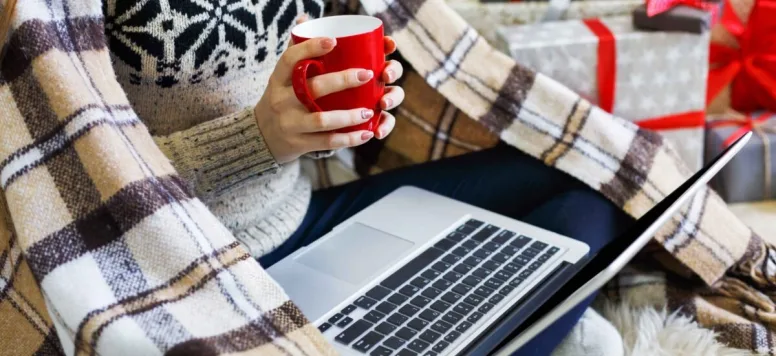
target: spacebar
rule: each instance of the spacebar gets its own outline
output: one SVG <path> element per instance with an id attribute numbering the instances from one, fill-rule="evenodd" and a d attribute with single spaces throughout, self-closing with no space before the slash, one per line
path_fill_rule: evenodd
<path id="1" fill-rule="evenodd" d="M 395 290 L 412 277 L 422 271 L 427 266 L 444 254 L 442 250 L 431 247 L 416 257 L 408 263 L 399 269 L 386 279 L 382 281 L 381 285 L 392 290 Z"/>

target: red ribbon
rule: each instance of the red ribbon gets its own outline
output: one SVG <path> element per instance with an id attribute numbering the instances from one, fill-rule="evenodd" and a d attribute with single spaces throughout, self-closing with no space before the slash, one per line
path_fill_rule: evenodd
<path id="1" fill-rule="evenodd" d="M 709 127 L 713 128 L 733 126 L 739 127 L 739 129 L 730 134 L 723 142 L 723 147 L 727 147 L 731 145 L 743 135 L 750 131 L 758 131 L 763 130 L 764 125 L 775 115 L 771 114 L 763 114 L 756 118 L 749 115 L 735 119 L 717 120 L 709 122 Z"/>
<path id="2" fill-rule="evenodd" d="M 731 85 L 731 106 L 737 110 L 748 112 L 765 109 L 771 111 L 776 111 L 776 20 L 776 2 L 757 0 L 746 26 L 731 8 L 730 0 L 725 0 L 726 8 L 720 20 L 721 25 L 734 36 L 738 43 L 738 48 L 712 43 L 710 47 L 710 62 L 714 68 L 709 70 L 707 96 L 707 106 L 726 86 Z"/>
<path id="3" fill-rule="evenodd" d="M 686 6 L 700 9 L 711 13 L 712 20 L 716 20 L 719 8 L 718 4 L 712 2 L 700 0 L 646 0 L 647 16 L 651 17 L 667 11 L 676 6 Z"/>
<path id="4" fill-rule="evenodd" d="M 652 130 L 662 130 L 686 128 L 692 128 L 703 127 L 705 124 L 705 111 L 693 111 L 689 112 L 669 115 L 653 118 L 638 121 L 636 124 L 642 128 Z"/>
<path id="5" fill-rule="evenodd" d="M 614 105 L 616 74 L 616 47 L 614 35 L 603 22 L 598 19 L 584 19 L 583 22 L 599 39 L 597 51 L 598 56 L 597 71 L 598 93 L 598 105 L 607 112 L 611 113 Z"/>

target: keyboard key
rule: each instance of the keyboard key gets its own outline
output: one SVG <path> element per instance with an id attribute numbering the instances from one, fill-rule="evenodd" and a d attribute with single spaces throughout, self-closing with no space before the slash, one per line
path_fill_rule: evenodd
<path id="1" fill-rule="evenodd" d="M 393 351 L 392 350 L 382 346 L 379 346 L 373 350 L 370 354 L 370 356 L 390 356 Z"/>
<path id="2" fill-rule="evenodd" d="M 411 304 L 419 308 L 423 308 L 431 302 L 431 299 L 428 298 L 423 296 L 417 296 L 410 301 L 410 305 Z"/>
<path id="3" fill-rule="evenodd" d="M 489 270 L 481 267 L 479 268 L 478 268 L 471 274 L 479 278 L 484 279 L 488 277 L 492 271 Z"/>
<path id="4" fill-rule="evenodd" d="M 394 304 L 399 305 L 403 304 L 407 299 L 408 301 L 408 297 L 405 296 L 397 293 L 395 293 L 390 297 L 389 296 L 388 301 Z"/>
<path id="5" fill-rule="evenodd" d="M 540 255 L 537 259 L 537 261 L 541 262 L 545 262 L 549 260 L 552 256 L 552 255 L 551 255 L 547 253 Z"/>
<path id="6" fill-rule="evenodd" d="M 430 344 L 424 341 L 419 339 L 415 339 L 407 345 L 407 348 L 411 350 L 419 353 L 424 351 L 425 349 L 429 347 Z"/>
<path id="7" fill-rule="evenodd" d="M 344 317 L 343 319 L 339 321 L 336 325 L 339 327 L 343 328 L 345 327 L 353 321 L 354 319 L 350 317 Z"/>
<path id="8" fill-rule="evenodd" d="M 389 322 L 393 324 L 393 325 L 400 326 L 408 320 L 408 317 L 399 313 L 394 313 L 386 320 Z"/>
<path id="9" fill-rule="evenodd" d="M 517 273 L 519 271 L 521 267 L 515 264 L 516 263 L 509 263 L 505 264 L 503 270 L 501 271 L 505 271 L 515 274 L 513 273 Z"/>
<path id="10" fill-rule="evenodd" d="M 448 345 L 449 347 L 449 343 L 445 341 L 439 341 L 437 344 L 432 347 L 432 350 L 436 352 L 442 352 Z"/>
<path id="11" fill-rule="evenodd" d="M 544 263 L 536 261 L 538 262 L 534 262 L 528 266 L 528 269 L 534 271 L 538 270 L 542 265 Z"/>
<path id="12" fill-rule="evenodd" d="M 454 304 L 458 302 L 462 297 L 462 296 L 456 293 L 450 292 L 448 292 L 440 298 L 442 300 L 451 304 Z"/>
<path id="13" fill-rule="evenodd" d="M 455 231 L 455 232 L 450 233 L 446 238 L 452 240 L 456 242 L 458 242 L 462 241 L 465 237 L 466 235 L 460 232 Z"/>
<path id="14" fill-rule="evenodd" d="M 509 260 L 509 256 L 500 252 L 495 254 L 491 257 L 492 260 L 503 264 L 504 263 L 505 263 Z"/>
<path id="15" fill-rule="evenodd" d="M 512 241 L 510 244 L 511 245 L 519 249 L 520 249 L 527 245 L 531 240 L 531 238 L 521 235 Z"/>
<path id="16" fill-rule="evenodd" d="M 475 323 L 481 319 L 483 315 L 484 314 L 477 312 L 475 312 L 470 315 L 469 316 L 467 319 L 468 322 Z"/>
<path id="17" fill-rule="evenodd" d="M 483 245 L 483 249 L 488 250 L 486 251 L 494 252 L 501 248 L 502 244 L 493 241 L 489 241 L 491 242 L 488 242 Z"/>
<path id="18" fill-rule="evenodd" d="M 473 287 L 482 282 L 482 279 L 472 275 L 470 275 L 463 279 L 462 283 L 463 283 L 469 286 Z"/>
<path id="19" fill-rule="evenodd" d="M 459 273 L 452 271 L 447 273 L 442 277 L 446 280 L 451 282 L 455 282 L 459 280 L 459 279 L 463 277 L 463 275 Z"/>
<path id="20" fill-rule="evenodd" d="M 516 264 L 523 266 L 527 265 L 531 260 L 531 258 L 526 256 L 521 255 L 517 255 L 513 260 L 513 262 Z"/>
<path id="21" fill-rule="evenodd" d="M 474 309 L 471 305 L 464 303 L 460 303 L 456 305 L 455 306 L 453 310 L 453 311 L 457 313 L 462 315 L 466 315 Z"/>
<path id="22" fill-rule="evenodd" d="M 332 324 L 328 323 L 324 323 L 319 326 L 318 327 L 318 328 L 320 332 L 324 332 L 330 328 L 331 328 Z"/>
<path id="23" fill-rule="evenodd" d="M 389 338 L 383 343 L 383 345 L 392 349 L 397 349 L 404 345 L 406 341 L 394 336 L 393 336 Z"/>
<path id="24" fill-rule="evenodd" d="M 358 298 L 353 304 L 364 309 L 369 309 L 377 302 L 373 299 L 365 296 L 361 296 L 363 297 Z"/>
<path id="25" fill-rule="evenodd" d="M 473 288 L 461 283 L 458 284 L 451 290 L 459 294 L 464 295 L 468 293 L 468 292 Z"/>
<path id="26" fill-rule="evenodd" d="M 463 262 L 465 264 L 475 267 L 480 264 L 483 260 L 482 258 L 474 256 L 469 256 L 471 257 L 467 257 Z"/>
<path id="27" fill-rule="evenodd" d="M 475 229 L 481 227 L 484 223 L 481 221 L 474 219 L 470 219 L 464 224 L 471 226 L 475 228 Z"/>
<path id="28" fill-rule="evenodd" d="M 473 255 L 482 259 L 485 259 L 489 257 L 494 251 L 495 250 L 490 250 L 483 248 L 476 250 Z"/>
<path id="29" fill-rule="evenodd" d="M 428 325 L 428 322 L 418 318 L 416 318 L 412 320 L 406 325 L 418 331 L 420 331 Z"/>
<path id="30" fill-rule="evenodd" d="M 411 285 L 406 285 L 400 289 L 399 292 L 400 293 L 408 297 L 412 297 L 414 295 L 419 292 L 419 288 L 416 287 Z"/>
<path id="31" fill-rule="evenodd" d="M 526 269 L 521 272 L 519 272 L 521 273 L 517 276 L 524 279 L 530 276 L 533 272 L 534 271 Z"/>
<path id="32" fill-rule="evenodd" d="M 425 356 L 437 356 L 438 354 L 436 352 L 432 351 L 427 351 L 422 355 Z"/>
<path id="33" fill-rule="evenodd" d="M 377 285 L 367 292 L 366 295 L 367 296 L 374 299 L 378 301 L 381 300 L 391 294 L 391 290 L 382 286 L 378 285 Z"/>
<path id="34" fill-rule="evenodd" d="M 510 281 L 510 285 L 514 287 L 516 287 L 520 285 L 524 280 L 523 278 L 517 277 Z"/>
<path id="35" fill-rule="evenodd" d="M 494 278 L 490 278 L 482 285 L 485 287 L 493 289 L 497 289 L 502 286 L 505 282 L 502 280 Z"/>
<path id="36" fill-rule="evenodd" d="M 510 240 L 510 239 L 516 235 L 515 233 L 507 230 L 502 230 L 501 232 L 496 235 L 493 239 L 494 242 L 498 243 L 503 244 Z"/>
<path id="37" fill-rule="evenodd" d="M 470 252 L 470 250 L 460 246 L 456 248 L 450 253 L 460 257 L 464 257 L 466 255 Z"/>
<path id="38" fill-rule="evenodd" d="M 473 250 L 477 248 L 479 245 L 479 243 L 473 240 L 469 239 L 462 243 L 461 246 L 469 250 Z"/>
<path id="39" fill-rule="evenodd" d="M 553 255 L 559 251 L 559 248 L 554 246 L 550 248 L 547 252 L 548 254 Z"/>
<path id="40" fill-rule="evenodd" d="M 378 323 L 381 319 L 385 317 L 385 314 L 382 313 L 375 310 L 372 310 L 363 317 L 364 319 L 369 321 L 373 323 Z"/>
<path id="41" fill-rule="evenodd" d="M 540 252 L 541 251 L 548 246 L 547 244 L 540 241 L 536 241 L 531 244 L 531 248 L 532 248 Z"/>
<path id="42" fill-rule="evenodd" d="M 529 248 L 522 251 L 521 254 L 522 255 L 532 258 L 538 255 L 540 251 L 535 250 L 529 247 Z"/>
<path id="43" fill-rule="evenodd" d="M 440 272 L 432 269 L 426 269 L 421 275 L 422 277 L 427 279 L 429 280 L 433 280 L 440 276 L 441 274 Z"/>
<path id="44" fill-rule="evenodd" d="M 421 310 L 416 307 L 408 304 L 406 304 L 399 309 L 399 312 L 404 315 L 410 317 L 414 316 L 414 315 Z"/>
<path id="45" fill-rule="evenodd" d="M 484 298 L 475 294 L 470 294 L 472 295 L 467 296 L 465 300 L 464 299 L 465 302 L 474 306 L 478 306 L 479 304 L 483 302 Z"/>
<path id="46" fill-rule="evenodd" d="M 443 279 L 441 279 L 436 281 L 432 284 L 432 288 L 433 287 L 442 291 L 443 291 L 453 285 L 450 281 Z"/>
<path id="47" fill-rule="evenodd" d="M 489 297 L 494 291 L 494 289 L 489 288 L 482 286 L 476 289 L 475 289 L 473 293 L 485 298 Z"/>
<path id="48" fill-rule="evenodd" d="M 456 331 L 460 333 L 461 333 L 465 332 L 468 328 L 472 326 L 472 323 L 471 323 L 467 321 L 464 321 L 458 325 L 455 330 Z"/>
<path id="49" fill-rule="evenodd" d="M 489 312 L 489 311 L 493 309 L 494 305 L 489 303 L 484 303 L 478 308 L 478 312 L 485 314 Z"/>
<path id="50" fill-rule="evenodd" d="M 501 294 L 505 296 L 512 292 L 513 291 L 515 287 L 511 285 L 505 285 L 507 286 L 503 286 L 499 291 L 499 294 Z"/>
<path id="51" fill-rule="evenodd" d="M 433 343 L 438 340 L 441 336 L 441 334 L 435 331 L 431 330 L 426 330 L 418 337 L 421 339 L 429 343 Z"/>
<path id="52" fill-rule="evenodd" d="M 442 313 L 446 311 L 446 310 L 450 308 L 451 304 L 440 300 L 436 300 L 430 307 L 432 309 L 438 312 Z"/>
<path id="53" fill-rule="evenodd" d="M 496 262 L 492 260 L 488 260 L 481 266 L 491 271 L 493 271 L 498 270 L 498 269 L 502 264 L 498 262 Z"/>
<path id="54" fill-rule="evenodd" d="M 455 341 L 461 334 L 459 331 L 453 330 L 454 331 L 450 331 L 446 336 L 445 334 L 444 340 L 451 343 Z"/>
<path id="55" fill-rule="evenodd" d="M 367 334 L 361 339 L 355 343 L 352 347 L 359 351 L 365 352 L 372 348 L 384 338 L 384 335 L 380 334 L 376 332 L 372 331 Z"/>
<path id="56" fill-rule="evenodd" d="M 407 349 L 403 349 L 396 355 L 399 356 L 417 356 L 417 353 L 414 352 Z"/>
<path id="57" fill-rule="evenodd" d="M 456 243 L 456 241 L 450 240 L 445 238 L 437 242 L 434 246 L 435 247 L 442 250 L 446 251 L 453 247 Z"/>
<path id="58" fill-rule="evenodd" d="M 396 271 L 389 277 L 382 281 L 381 285 L 389 289 L 394 290 L 403 284 L 408 280 L 423 270 L 427 266 L 443 255 L 443 251 L 435 248 L 429 248 Z"/>
<path id="59" fill-rule="evenodd" d="M 405 340 L 409 340 L 413 338 L 417 333 L 418 332 L 408 327 L 404 327 L 397 331 L 395 335 L 400 338 Z"/>
<path id="60" fill-rule="evenodd" d="M 444 272 L 448 270 L 448 269 L 452 267 L 452 265 L 448 263 L 442 261 L 438 261 L 440 262 L 437 262 L 433 265 L 430 267 L 433 269 L 440 272 Z"/>
<path id="61" fill-rule="evenodd" d="M 503 249 L 502 248 L 500 252 L 505 254 L 509 256 L 514 256 L 519 250 L 519 249 L 511 245 L 507 245 Z"/>
<path id="62" fill-rule="evenodd" d="M 440 314 L 439 312 L 431 309 L 426 309 L 421 312 L 420 317 L 430 322 L 436 319 Z"/>
<path id="63" fill-rule="evenodd" d="M 346 315 L 349 314 L 357 308 L 356 306 L 351 304 L 342 309 L 341 313 Z"/>
<path id="64" fill-rule="evenodd" d="M 440 295 L 442 292 L 439 290 L 435 288 L 430 287 L 425 289 L 424 290 L 421 294 L 423 296 L 428 298 L 433 299 Z"/>
<path id="65" fill-rule="evenodd" d="M 460 262 L 461 257 L 455 255 L 449 254 L 448 254 L 441 260 L 449 264 L 456 264 L 459 260 Z"/>
<path id="66" fill-rule="evenodd" d="M 492 277 L 495 278 L 499 279 L 503 281 L 508 281 L 514 274 L 515 273 L 510 271 L 504 270 L 500 270 Z"/>
<path id="67" fill-rule="evenodd" d="M 391 333 L 398 327 L 387 322 L 382 322 L 374 329 L 384 335 L 392 334 Z"/>
<path id="68" fill-rule="evenodd" d="M 471 238 L 476 241 L 481 242 L 485 241 L 498 231 L 500 228 L 496 226 L 492 225 L 489 224 L 472 236 Z"/>
<path id="69" fill-rule="evenodd" d="M 441 320 L 439 320 L 435 322 L 435 323 L 431 325 L 431 329 L 443 334 L 445 333 L 452 328 L 451 324 Z"/>
<path id="70" fill-rule="evenodd" d="M 467 274 L 473 267 L 466 264 L 459 264 L 452 270 L 454 271 L 463 274 Z"/>
<path id="71" fill-rule="evenodd" d="M 373 324 L 365 320 L 359 320 L 335 337 L 335 340 L 346 345 L 350 344 L 355 339 L 360 336 L 373 326 Z"/>
<path id="72" fill-rule="evenodd" d="M 458 323 L 463 317 L 462 315 L 452 311 L 449 311 L 443 315 L 442 320 L 453 325 Z"/>
<path id="73" fill-rule="evenodd" d="M 328 322 L 334 324 L 336 323 L 344 317 L 344 315 L 339 313 L 337 313 L 328 319 Z"/>
<path id="74" fill-rule="evenodd" d="M 488 301 L 489 303 L 493 304 L 497 304 L 504 299 L 504 296 L 500 294 L 493 294 Z"/>
<path id="75" fill-rule="evenodd" d="M 468 225 L 465 224 L 460 226 L 455 230 L 466 235 L 468 235 L 470 234 L 478 228 Z"/>
<path id="76" fill-rule="evenodd" d="M 423 288 L 424 287 L 430 283 L 430 281 L 422 277 L 415 277 L 410 284 L 414 286 L 419 288 Z"/>
<path id="77" fill-rule="evenodd" d="M 389 314 L 398 307 L 396 305 L 388 302 L 384 302 L 380 304 L 374 309 L 385 314 Z"/>

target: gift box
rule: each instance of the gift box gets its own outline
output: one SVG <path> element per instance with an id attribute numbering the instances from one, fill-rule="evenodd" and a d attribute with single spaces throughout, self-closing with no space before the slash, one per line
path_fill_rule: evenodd
<path id="1" fill-rule="evenodd" d="M 646 4 L 634 9 L 633 16 L 633 24 L 635 28 L 642 30 L 651 30 L 684 32 L 695 33 L 699 34 L 710 30 L 713 15 L 712 12 L 701 9 L 685 6 L 679 6 L 658 14 L 650 16 L 648 13 Z"/>
<path id="2" fill-rule="evenodd" d="M 637 7 L 643 4 L 643 0 L 611 0 L 573 1 L 567 4 L 567 7 L 546 2 L 496 3 L 482 3 L 471 0 L 458 0 L 452 1 L 448 0 L 448 5 L 458 13 L 484 38 L 493 45 L 497 39 L 496 30 L 497 26 L 510 26 L 536 23 L 544 20 L 547 16 L 557 12 L 560 20 L 567 20 L 621 16 L 629 14 Z"/>
<path id="3" fill-rule="evenodd" d="M 702 166 L 703 157 L 704 113 L 709 41 L 709 33 L 696 34 L 676 32 L 648 32 L 635 30 L 629 16 L 611 18 L 550 22 L 529 25 L 500 27 L 497 31 L 499 47 L 521 64 L 544 74 L 560 82 L 610 113 L 664 133 L 679 151 L 689 168 L 696 170 Z"/>
<path id="4" fill-rule="evenodd" d="M 754 134 L 748 144 L 712 179 L 711 185 L 727 203 L 767 200 L 776 198 L 776 181 L 774 177 L 776 173 L 776 114 L 768 112 L 761 112 L 753 115 L 742 115 L 738 114 L 714 116 L 707 124 L 706 145 L 706 160 L 711 161 L 742 135 L 751 130 Z"/>

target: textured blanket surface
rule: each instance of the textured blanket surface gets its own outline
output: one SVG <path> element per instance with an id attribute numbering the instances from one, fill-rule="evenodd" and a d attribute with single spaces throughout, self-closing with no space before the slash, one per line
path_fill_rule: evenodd
<path id="1" fill-rule="evenodd" d="M 15 335 L 0 339 L 0 353 L 152 354 L 329 354 L 331 349 L 287 297 L 207 209 L 188 192 L 130 107 L 114 76 L 104 42 L 100 1 L 19 1 L 12 36 L 0 72 L 0 181 L 2 210 L 0 216 L 0 335 Z M 587 183 L 637 218 L 690 175 L 661 137 L 603 112 L 549 78 L 525 69 L 491 47 L 440 0 L 363 0 L 364 10 L 381 18 L 415 71 L 416 89 L 429 99 L 412 112 L 409 103 L 403 120 L 414 114 L 412 125 L 425 125 L 415 137 L 433 136 L 428 151 L 409 156 L 394 150 L 394 165 L 404 165 L 484 147 L 500 139 Z M 771 326 L 774 320 L 772 248 L 732 215 L 715 193 L 705 189 L 656 236 L 656 245 L 645 254 L 642 272 L 624 273 L 608 290 L 611 296 L 648 303 L 668 303 L 721 333 L 724 341 L 734 346 L 773 353 Z M 440 141 L 436 125 L 452 119 Z M 656 260 L 673 272 L 655 275 Z M 488 130 L 474 129 L 476 121 Z M 383 158 L 384 148 L 372 157 Z"/>

